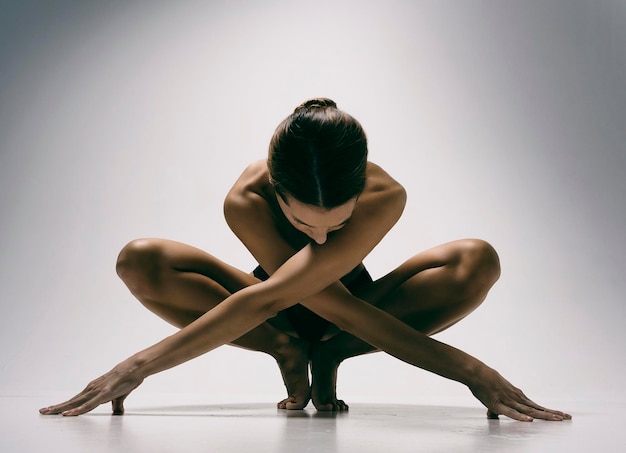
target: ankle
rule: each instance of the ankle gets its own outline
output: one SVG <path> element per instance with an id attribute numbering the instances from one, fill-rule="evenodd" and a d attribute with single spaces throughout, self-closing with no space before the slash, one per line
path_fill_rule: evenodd
<path id="1" fill-rule="evenodd" d="M 280 332 L 274 339 L 272 351 L 270 353 L 279 363 L 292 358 L 296 353 L 300 353 L 309 347 L 305 341 Z"/>
<path id="2" fill-rule="evenodd" d="M 321 360 L 325 363 L 338 366 L 347 358 L 340 354 L 340 351 L 335 348 L 330 347 L 326 342 L 318 342 L 313 345 L 311 354 L 314 361 Z"/>

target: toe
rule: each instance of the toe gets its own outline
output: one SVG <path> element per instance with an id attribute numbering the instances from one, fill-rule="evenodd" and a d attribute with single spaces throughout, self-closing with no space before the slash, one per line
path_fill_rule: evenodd
<path id="1" fill-rule="evenodd" d="M 308 403 L 309 399 L 304 399 L 302 400 L 296 397 L 292 396 L 281 401 L 277 405 L 278 409 L 293 410 L 299 410 L 304 409 Z"/>
<path id="2" fill-rule="evenodd" d="M 328 404 L 320 404 L 316 405 L 316 409 L 319 411 L 334 411 L 335 409 L 331 403 L 326 403 Z"/>
<path id="3" fill-rule="evenodd" d="M 306 405 L 307 404 L 300 401 L 291 401 L 286 403 L 286 409 L 289 410 L 299 410 L 304 409 L 304 408 Z"/>

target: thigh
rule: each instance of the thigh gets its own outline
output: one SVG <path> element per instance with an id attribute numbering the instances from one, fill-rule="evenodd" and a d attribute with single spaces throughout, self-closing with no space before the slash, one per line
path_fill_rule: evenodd
<path id="1" fill-rule="evenodd" d="M 414 256 L 385 276 L 356 293 L 359 296 L 421 331 L 430 334 L 440 331 L 452 325 L 475 309 L 482 302 L 500 274 L 499 260 L 495 250 L 486 242 L 473 239 L 465 239 L 444 244 L 425 251 Z"/>
<path id="2" fill-rule="evenodd" d="M 145 305 L 167 318 L 172 318 L 171 310 L 186 311 L 185 319 L 192 319 L 206 312 L 233 293 L 244 287 L 259 282 L 256 278 L 236 268 L 197 248 L 179 242 L 162 239 L 138 239 L 125 246 L 120 253 L 117 264 L 117 272 L 133 294 Z"/>
<path id="3" fill-rule="evenodd" d="M 169 240 L 159 240 L 162 248 L 162 255 L 171 269 L 180 272 L 190 272 L 199 274 L 207 277 L 219 283 L 231 294 L 245 287 L 259 282 L 259 280 L 249 273 L 241 270 L 198 248 L 185 244 Z"/>

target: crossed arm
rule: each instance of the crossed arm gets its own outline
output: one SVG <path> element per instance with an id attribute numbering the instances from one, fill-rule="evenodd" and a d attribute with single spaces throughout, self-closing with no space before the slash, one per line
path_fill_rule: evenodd
<path id="1" fill-rule="evenodd" d="M 343 235 L 337 235 L 322 247 L 308 245 L 281 264 L 280 253 L 268 254 L 253 247 L 253 254 L 259 254 L 261 263 L 273 274 L 267 281 L 242 289 L 177 333 L 130 357 L 116 366 L 109 372 L 91 382 L 83 391 L 67 402 L 41 409 L 42 414 L 78 415 L 89 411 L 102 404 L 112 400 L 114 412 L 120 412 L 125 397 L 149 376 L 182 363 L 238 338 L 281 310 L 301 300 L 320 315 L 352 334 L 402 360 L 445 377 L 464 383 L 492 414 L 503 414 L 518 420 L 530 421 L 534 418 L 557 420 L 569 418 L 568 414 L 543 408 L 530 400 L 495 371 L 476 359 L 461 351 L 430 338 L 413 329 L 386 313 L 351 295 L 336 281 L 362 260 L 392 226 L 402 210 L 381 217 L 359 241 L 359 231 L 349 225 Z M 359 248 L 342 246 L 342 238 L 351 233 L 357 237 Z M 284 253 L 289 254 L 288 247 L 284 244 L 278 246 Z M 367 210 L 362 210 L 360 215 L 368 215 Z"/>
<path id="2" fill-rule="evenodd" d="M 276 263 L 276 270 L 268 280 L 245 288 L 235 293 L 199 318 L 176 333 L 126 359 L 107 373 L 91 382 L 82 392 L 66 402 L 41 409 L 41 414 L 81 415 L 102 404 L 112 400 L 114 412 L 121 412 L 123 401 L 128 394 L 143 382 L 146 377 L 177 365 L 237 339 L 278 312 L 313 294 L 318 293 L 347 273 L 368 254 L 395 222 L 402 209 L 395 211 L 397 216 L 387 216 L 386 221 L 378 223 L 376 229 L 358 242 L 363 246 L 356 249 L 343 239 L 333 247 L 308 245 L 293 255 L 282 265 Z M 280 249 L 288 254 L 290 250 L 286 247 Z M 249 219 L 241 219 L 246 224 Z M 363 210 L 361 215 L 368 215 Z"/>
<path id="3" fill-rule="evenodd" d="M 273 277 L 267 281 L 241 290 L 195 321 L 171 336 L 121 362 L 109 372 L 93 381 L 80 393 L 67 402 L 39 410 L 43 414 L 81 415 L 108 401 L 112 401 L 114 413 L 119 411 L 126 396 L 144 381 L 146 377 L 177 365 L 234 340 L 244 334 L 287 305 L 284 299 L 271 297 L 280 293 L 280 288 L 274 288 Z M 332 311 L 327 312 L 319 306 L 318 313 L 344 329 L 400 359 L 443 376 L 466 384 L 477 398 L 486 406 L 492 415 L 502 414 L 518 420 L 530 421 L 534 418 L 560 420 L 571 418 L 567 414 L 543 408 L 530 400 L 495 371 L 474 358 L 457 349 L 439 342 L 420 333 L 380 310 L 340 290 L 335 295 Z M 276 276 L 310 258 L 307 253 L 298 253 L 276 272 Z"/>

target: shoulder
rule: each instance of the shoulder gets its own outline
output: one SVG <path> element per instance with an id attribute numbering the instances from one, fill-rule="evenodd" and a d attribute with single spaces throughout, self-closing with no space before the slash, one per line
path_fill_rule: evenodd
<path id="1" fill-rule="evenodd" d="M 265 196 L 267 191 L 271 188 L 269 181 L 269 175 L 266 160 L 260 160 L 254 162 L 247 166 L 235 182 L 226 197 L 226 202 L 236 202 L 251 196 L 254 198 L 254 194 Z"/>
<path id="2" fill-rule="evenodd" d="M 401 184 L 392 177 L 380 166 L 368 160 L 367 167 L 367 181 L 366 192 L 368 189 L 377 191 L 392 190 L 404 190 Z"/>
<path id="3" fill-rule="evenodd" d="M 368 162 L 367 169 L 367 181 L 365 189 L 359 200 L 365 202 L 370 205 L 375 209 L 383 205 L 389 207 L 393 207 L 402 211 L 406 204 L 407 195 L 404 187 L 386 172 L 383 168 L 372 162 Z"/>
<path id="4" fill-rule="evenodd" d="M 234 217 L 249 214 L 251 210 L 259 209 L 263 207 L 267 208 L 269 193 L 272 189 L 269 183 L 269 175 L 266 160 L 259 160 L 249 164 L 230 189 L 224 201 L 224 213 L 227 221 Z"/>

